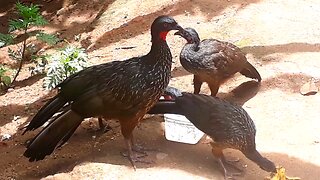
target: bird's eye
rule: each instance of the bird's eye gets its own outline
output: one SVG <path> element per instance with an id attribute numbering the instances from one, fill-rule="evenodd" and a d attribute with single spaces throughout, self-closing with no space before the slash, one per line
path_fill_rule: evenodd
<path id="1" fill-rule="evenodd" d="M 168 23 L 164 23 L 163 27 L 164 26 L 166 28 L 170 25 Z"/>

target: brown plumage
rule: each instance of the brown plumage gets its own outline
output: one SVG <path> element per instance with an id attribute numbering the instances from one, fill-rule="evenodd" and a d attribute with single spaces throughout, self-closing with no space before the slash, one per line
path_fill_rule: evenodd
<path id="1" fill-rule="evenodd" d="M 41 108 L 26 128 L 26 131 L 37 129 L 47 121 L 57 112 L 61 110 L 63 106 L 69 105 L 63 108 L 63 112 L 52 120 L 50 124 L 43 129 L 31 142 L 28 146 L 24 154 L 30 161 L 39 160 L 52 153 L 54 149 L 67 141 L 81 123 L 84 118 L 93 117 L 102 117 L 118 119 L 120 122 L 122 135 L 124 136 L 128 150 L 128 157 L 132 164 L 135 161 L 139 161 L 132 152 L 135 147 L 133 143 L 132 132 L 140 120 L 145 114 L 157 101 L 169 83 L 172 60 L 172 56 L 169 48 L 166 42 L 166 35 L 171 30 L 180 30 L 182 29 L 173 18 L 166 16 L 161 16 L 155 19 L 151 27 L 152 43 L 150 52 L 146 55 L 139 57 L 134 57 L 130 59 L 122 61 L 115 61 L 90 67 L 79 72 L 69 77 L 59 85 L 60 91 L 54 98 Z"/>
<path id="2" fill-rule="evenodd" d="M 213 142 L 211 143 L 213 155 L 218 159 L 220 164 L 224 170 L 226 180 L 230 175 L 225 167 L 226 161 L 223 154 L 223 149 L 230 148 L 239 150 L 248 158 L 257 164 L 264 170 L 270 172 L 276 172 L 276 168 L 273 162 L 261 156 L 261 155 L 256 149 L 255 139 L 256 131 L 255 124 L 246 111 L 241 107 L 215 97 L 204 95 L 186 93 L 182 93 L 177 89 L 168 87 L 165 94 L 171 96 L 173 100 L 163 100 L 158 102 L 148 113 L 151 114 L 162 114 L 167 113 L 180 114 L 186 116 L 195 126 L 213 139 Z"/>
<path id="3" fill-rule="evenodd" d="M 194 75 L 194 93 L 199 94 L 201 88 L 202 82 L 207 82 L 211 92 L 211 96 L 215 96 L 217 93 L 220 85 L 228 79 L 232 77 L 235 73 L 239 72 L 245 76 L 250 78 L 257 79 L 260 83 L 261 77 L 257 70 L 248 62 L 244 53 L 236 46 L 232 44 L 227 42 L 223 42 L 215 39 L 206 39 L 201 41 L 197 33 L 194 29 L 190 28 L 185 28 L 187 29 L 176 32 L 175 35 L 179 35 L 187 40 L 187 44 L 183 48 L 180 55 L 180 61 L 182 66 L 188 71 Z"/>

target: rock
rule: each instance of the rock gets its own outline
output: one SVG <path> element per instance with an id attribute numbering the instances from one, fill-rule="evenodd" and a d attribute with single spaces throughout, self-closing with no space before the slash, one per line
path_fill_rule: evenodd
<path id="1" fill-rule="evenodd" d="M 156 157 L 158 160 L 162 160 L 166 158 L 168 155 L 169 154 L 163 153 L 158 153 L 157 152 Z"/>
<path id="2" fill-rule="evenodd" d="M 318 92 L 318 88 L 315 83 L 313 79 L 311 79 L 311 80 L 303 85 L 300 89 L 300 93 L 305 96 L 314 95 Z"/>
<path id="3" fill-rule="evenodd" d="M 1 141 L 9 140 L 11 137 L 11 135 L 9 134 L 3 134 L 1 138 Z"/>

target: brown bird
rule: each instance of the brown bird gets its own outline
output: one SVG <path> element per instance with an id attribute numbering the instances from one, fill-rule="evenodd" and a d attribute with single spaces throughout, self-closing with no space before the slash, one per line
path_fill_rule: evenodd
<path id="1" fill-rule="evenodd" d="M 181 64 L 186 70 L 194 75 L 194 93 L 199 94 L 201 88 L 202 82 L 207 82 L 211 92 L 211 96 L 216 96 L 220 85 L 230 78 L 236 73 L 239 72 L 243 75 L 250 78 L 257 79 L 260 83 L 261 77 L 257 70 L 248 62 L 244 53 L 236 46 L 232 44 L 227 42 L 223 42 L 215 39 L 207 39 L 200 41 L 198 34 L 194 29 L 190 28 L 185 28 L 185 30 L 182 30 L 175 33 L 175 35 L 179 35 L 187 40 L 187 44 L 183 48 L 180 54 L 180 60 Z"/>
<path id="2" fill-rule="evenodd" d="M 135 57 L 122 61 L 115 61 L 90 67 L 79 72 L 71 76 L 61 83 L 58 87 L 60 89 L 59 93 L 41 108 L 26 128 L 25 132 L 37 129 L 51 118 L 53 119 L 29 144 L 24 154 L 30 161 L 41 160 L 47 155 L 51 154 L 54 149 L 64 144 L 73 134 L 84 118 L 93 117 L 101 117 L 119 119 L 121 127 L 121 132 L 124 137 L 128 151 L 128 157 L 133 166 L 135 161 L 143 162 L 131 150 L 142 150 L 134 144 L 132 133 L 135 127 L 145 114 L 158 100 L 169 83 L 172 61 L 172 56 L 166 41 L 166 36 L 169 31 L 182 29 L 173 18 L 166 16 L 160 16 L 152 22 L 151 31 L 152 45 L 149 53 L 140 57 Z M 64 108 L 64 111 L 56 117 L 51 117 L 57 112 L 63 108 L 67 103 L 69 108 Z"/>
<path id="3" fill-rule="evenodd" d="M 212 138 L 213 142 L 211 142 L 212 150 L 213 155 L 218 159 L 220 164 L 224 171 L 225 179 L 226 179 L 235 174 L 229 173 L 226 167 L 227 162 L 222 151 L 227 148 L 231 148 L 239 150 L 249 159 L 256 163 L 261 168 L 266 171 L 276 173 L 276 168 L 273 162 L 263 157 L 256 149 L 255 137 L 256 133 L 255 124 L 246 111 L 241 107 L 221 99 L 211 96 L 188 93 L 183 93 L 179 90 L 174 88 L 168 87 L 165 94 L 171 96 L 173 100 L 162 100 L 155 104 L 155 106 L 147 113 L 152 114 L 162 114 L 167 113 L 180 114 L 185 116 L 199 129 Z"/>

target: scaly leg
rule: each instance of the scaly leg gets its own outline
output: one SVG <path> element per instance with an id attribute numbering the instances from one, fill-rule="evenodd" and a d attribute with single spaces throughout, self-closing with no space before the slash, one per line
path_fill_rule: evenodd
<path id="1" fill-rule="evenodd" d="M 107 123 L 106 126 L 103 122 L 103 120 L 107 120 L 102 117 L 98 117 L 99 129 L 99 131 L 103 131 L 103 133 L 105 133 L 111 130 L 113 131 L 113 130 Z"/>
<path id="2" fill-rule="evenodd" d="M 224 173 L 224 176 L 225 180 L 234 178 L 233 177 L 233 176 L 237 176 L 241 175 L 242 170 L 237 167 L 234 165 L 226 161 L 223 154 L 223 149 L 216 144 L 217 143 L 211 142 L 213 143 L 210 143 L 212 147 L 212 154 L 217 158 L 220 165 L 223 169 Z M 227 169 L 225 165 L 226 164 L 227 164 L 233 168 L 240 171 L 240 172 L 235 173 L 235 172 L 230 173 Z"/>
<path id="3" fill-rule="evenodd" d="M 132 146 L 132 150 L 139 153 L 146 155 L 147 155 L 146 151 L 155 151 L 157 150 L 153 148 L 149 148 L 143 147 L 144 146 L 138 144 L 133 136 L 131 139 Z"/>
<path id="4" fill-rule="evenodd" d="M 139 158 L 144 157 L 147 155 L 145 154 L 141 156 L 137 156 L 137 155 L 133 153 L 133 137 L 132 132 L 135 127 L 138 123 L 140 118 L 135 118 L 137 119 L 128 119 L 120 120 L 121 127 L 121 131 L 125 139 L 126 146 L 127 146 L 128 153 L 126 154 L 123 153 L 123 156 L 127 157 L 132 165 L 134 169 L 136 169 L 135 162 L 139 162 L 149 164 L 153 162 L 141 159 Z"/>
<path id="5" fill-rule="evenodd" d="M 135 162 L 139 162 L 149 164 L 152 162 L 145 160 L 139 158 L 141 158 L 147 156 L 147 154 L 138 156 L 137 155 L 133 153 L 132 142 L 132 140 L 130 139 L 125 139 L 126 144 L 128 152 L 126 155 L 126 153 L 122 153 L 123 156 L 128 158 L 134 169 L 135 171 L 136 169 Z"/>
<path id="6" fill-rule="evenodd" d="M 194 94 L 199 94 L 200 92 L 201 87 L 203 82 L 201 80 L 199 76 L 194 75 L 193 84 L 194 82 L 193 86 L 194 84 Z"/>
<path id="7" fill-rule="evenodd" d="M 215 97 L 217 95 L 219 88 L 219 83 L 212 81 L 213 82 L 208 82 L 208 86 L 209 86 L 211 92 L 211 96 Z"/>

